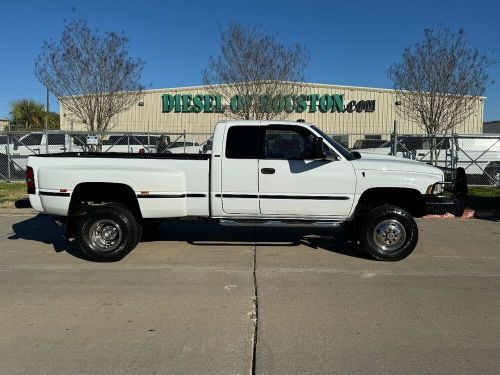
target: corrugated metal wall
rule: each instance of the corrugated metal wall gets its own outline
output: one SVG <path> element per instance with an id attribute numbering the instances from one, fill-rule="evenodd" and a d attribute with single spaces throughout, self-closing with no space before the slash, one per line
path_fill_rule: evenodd
<path id="1" fill-rule="evenodd" d="M 329 134 L 361 135 L 366 134 L 390 134 L 393 130 L 393 123 L 396 118 L 399 122 L 399 133 L 424 133 L 417 124 L 408 121 L 398 115 L 395 108 L 395 91 L 384 89 L 351 87 L 319 84 L 305 84 L 304 94 L 344 94 L 344 105 L 353 100 L 376 100 L 376 108 L 374 112 L 364 112 L 342 113 L 334 112 L 322 113 L 318 111 L 314 112 L 292 113 L 288 120 L 302 119 L 317 125 Z M 112 126 L 109 130 L 116 131 L 153 132 L 172 132 L 209 133 L 213 131 L 215 123 L 219 120 L 228 118 L 226 114 L 210 113 L 162 113 L 162 107 L 161 95 L 166 94 L 192 94 L 206 94 L 207 90 L 201 86 L 151 90 L 146 91 L 143 100 L 144 106 L 135 106 L 115 117 L 112 121 Z M 480 100 L 477 111 L 456 129 L 456 133 L 468 133 L 473 134 L 482 132 L 484 101 Z M 65 130 L 85 130 L 85 126 L 72 118 L 66 113 L 61 105 L 61 128 Z"/>

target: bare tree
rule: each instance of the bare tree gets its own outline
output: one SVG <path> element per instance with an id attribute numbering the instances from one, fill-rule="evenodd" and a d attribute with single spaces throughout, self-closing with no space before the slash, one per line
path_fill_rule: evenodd
<path id="1" fill-rule="evenodd" d="M 471 116 L 479 104 L 480 97 L 484 94 L 487 87 L 490 83 L 486 68 L 493 64 L 493 60 L 489 57 L 468 45 L 464 31 L 460 29 L 455 33 L 447 29 L 439 31 L 425 28 L 423 40 L 404 50 L 402 58 L 402 62 L 393 64 L 389 69 L 388 76 L 392 80 L 397 94 L 397 98 L 401 103 L 399 109 L 406 118 L 416 122 L 427 134 L 431 135 L 431 162 L 436 163 L 438 155 L 436 140 L 436 135 L 448 133 Z"/>
<path id="2" fill-rule="evenodd" d="M 210 57 L 208 64 L 202 73 L 203 81 L 210 93 L 228 98 L 238 97 L 237 101 L 232 104 L 233 110 L 228 112 L 229 117 L 244 119 L 270 119 L 278 117 L 288 117 L 292 111 L 292 102 L 302 89 L 304 77 L 304 70 L 308 64 L 309 58 L 308 54 L 303 47 L 297 44 L 287 47 L 277 41 L 276 34 L 266 34 L 258 27 L 247 28 L 237 23 L 233 23 L 221 32 L 220 53 L 218 57 Z"/>
<path id="3" fill-rule="evenodd" d="M 122 35 L 112 32 L 106 32 L 100 35 L 97 30 L 92 31 L 84 20 L 78 20 L 68 23 L 65 27 L 60 41 L 45 41 L 40 55 L 35 59 L 35 73 L 40 82 L 60 100 L 65 110 L 84 123 L 89 131 L 100 133 L 108 129 L 111 119 L 117 114 L 138 103 L 143 94 L 143 87 L 140 82 L 143 65 L 142 59 L 134 59 L 129 56 L 126 47 L 128 39 Z"/>

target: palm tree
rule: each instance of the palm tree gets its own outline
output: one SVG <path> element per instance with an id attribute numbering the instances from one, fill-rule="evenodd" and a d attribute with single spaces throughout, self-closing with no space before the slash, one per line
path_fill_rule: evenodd
<path id="1" fill-rule="evenodd" d="M 31 99 L 25 98 L 18 100 L 11 103 L 10 119 L 12 123 L 18 126 L 24 126 L 26 130 L 37 130 L 41 129 L 43 124 L 46 113 L 43 105 Z"/>

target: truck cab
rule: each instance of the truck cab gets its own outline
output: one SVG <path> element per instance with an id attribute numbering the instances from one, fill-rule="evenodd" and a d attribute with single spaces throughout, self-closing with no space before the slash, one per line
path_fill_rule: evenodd
<path id="1" fill-rule="evenodd" d="M 213 189 L 215 196 L 214 212 L 220 216 L 235 215 L 253 217 L 273 217 L 333 219 L 345 219 L 350 215 L 354 199 L 356 183 L 356 173 L 349 159 L 351 155 L 335 148 L 326 140 L 324 134 L 321 152 L 326 154 L 318 158 L 315 140 L 322 137 L 318 129 L 301 123 L 232 121 L 219 124 L 215 132 L 212 154 L 212 166 L 215 171 L 220 170 L 220 176 L 213 176 Z"/>

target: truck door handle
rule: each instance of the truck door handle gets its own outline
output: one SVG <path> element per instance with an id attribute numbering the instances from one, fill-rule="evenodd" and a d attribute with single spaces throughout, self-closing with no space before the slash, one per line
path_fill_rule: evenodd
<path id="1" fill-rule="evenodd" d="M 262 168 L 261 171 L 262 174 L 273 174 L 275 173 L 275 169 L 273 168 Z"/>

